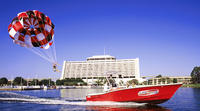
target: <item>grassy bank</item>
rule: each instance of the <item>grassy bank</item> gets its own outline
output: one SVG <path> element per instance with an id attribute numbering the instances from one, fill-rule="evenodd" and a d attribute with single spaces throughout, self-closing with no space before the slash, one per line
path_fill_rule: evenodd
<path id="1" fill-rule="evenodd" d="M 183 84 L 182 87 L 187 87 L 196 88 L 200 88 L 200 84 Z"/>

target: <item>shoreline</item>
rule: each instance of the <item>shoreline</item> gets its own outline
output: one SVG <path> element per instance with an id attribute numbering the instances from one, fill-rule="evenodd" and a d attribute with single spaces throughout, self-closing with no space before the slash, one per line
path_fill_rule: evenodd
<path id="1" fill-rule="evenodd" d="M 91 89 L 94 88 L 92 89 L 97 89 L 101 88 L 101 89 L 104 87 L 100 86 L 95 86 L 97 87 L 89 86 L 59 86 L 51 87 L 53 86 L 49 87 L 39 86 L 35 87 L 29 86 L 16 86 L 14 87 L 0 87 L 0 91 L 15 91 L 30 90 L 44 90 L 59 89 L 89 89 L 87 88 Z"/>
<path id="2" fill-rule="evenodd" d="M 43 87 L 39 87 L 35 88 L 37 87 L 33 88 L 35 87 L 28 87 L 30 88 L 26 87 L 22 88 L 24 87 L 20 87 L 10 88 L 12 87 L 8 88 L 9 87 L 5 88 L 1 88 L 0 86 L 0 91 L 14 91 L 29 90 L 44 90 L 44 88 Z M 48 90 L 53 89 L 86 89 L 84 88 L 88 89 L 86 88 L 92 88 L 90 89 L 95 88 L 104 88 L 101 86 L 97 87 L 85 86 L 56 86 L 56 88 L 51 88 L 49 87 L 47 88 Z M 200 84 L 184 84 L 180 87 L 185 88 L 200 88 Z"/>
<path id="3" fill-rule="evenodd" d="M 200 88 L 200 84 L 184 84 L 180 87 L 193 88 Z"/>

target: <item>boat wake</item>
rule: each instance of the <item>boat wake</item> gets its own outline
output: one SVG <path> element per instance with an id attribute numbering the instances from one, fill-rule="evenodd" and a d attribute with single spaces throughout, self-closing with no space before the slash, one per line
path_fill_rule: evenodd
<path id="1" fill-rule="evenodd" d="M 24 95 L 16 93 L 10 92 L 0 92 L 0 101 L 3 102 L 9 101 L 10 102 L 20 102 L 31 103 L 42 104 L 65 105 L 74 105 L 91 106 L 122 106 L 131 107 L 136 106 L 134 107 L 141 106 L 145 105 L 145 103 L 141 103 L 127 102 L 121 102 L 123 103 L 117 102 L 93 102 L 87 101 L 84 99 L 79 99 L 75 98 L 77 99 L 69 98 L 62 99 L 54 98 L 40 98 L 32 96 Z"/>

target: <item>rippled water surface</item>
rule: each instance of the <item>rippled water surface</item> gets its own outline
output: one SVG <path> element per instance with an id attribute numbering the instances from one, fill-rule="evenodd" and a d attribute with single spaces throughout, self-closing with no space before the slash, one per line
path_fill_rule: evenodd
<path id="1" fill-rule="evenodd" d="M 179 88 L 175 95 L 168 101 L 162 104 L 151 106 L 144 104 L 125 102 L 121 103 L 117 102 L 86 102 L 85 97 L 88 93 L 101 92 L 102 92 L 102 89 L 71 89 L 49 90 L 42 90 L 20 91 L 0 91 L 0 110 L 3 111 L 18 111 L 27 110 L 36 111 L 40 110 L 45 111 L 45 110 L 52 111 L 61 110 L 59 111 L 78 110 L 92 110 L 103 111 L 107 110 L 116 111 L 126 110 L 135 111 L 200 111 L 200 89 L 194 88 Z"/>

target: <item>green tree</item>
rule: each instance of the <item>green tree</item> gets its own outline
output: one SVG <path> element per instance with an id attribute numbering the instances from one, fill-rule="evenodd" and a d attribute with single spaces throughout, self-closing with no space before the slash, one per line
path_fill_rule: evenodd
<path id="1" fill-rule="evenodd" d="M 95 81 L 96 84 L 101 86 L 105 84 L 107 82 L 105 77 L 100 77 L 96 80 L 98 81 Z"/>
<path id="2" fill-rule="evenodd" d="M 40 85 L 50 86 L 55 85 L 54 81 L 53 81 L 50 79 L 44 79 L 40 81 L 39 84 Z"/>
<path id="3" fill-rule="evenodd" d="M 168 77 L 165 79 L 167 80 L 167 84 L 170 84 L 173 80 Z"/>
<path id="4" fill-rule="evenodd" d="M 3 77 L 1 78 L 0 79 L 0 85 L 2 86 L 3 85 L 7 85 L 8 83 L 8 79 L 4 77 Z"/>
<path id="5" fill-rule="evenodd" d="M 26 85 L 27 83 L 27 82 L 24 78 L 20 77 L 16 77 L 13 82 L 14 85 Z"/>
<path id="6" fill-rule="evenodd" d="M 34 86 L 35 85 L 39 85 L 39 80 L 37 79 L 32 79 L 34 80 L 30 81 L 30 85 Z"/>
<path id="7" fill-rule="evenodd" d="M 87 83 L 86 83 L 80 78 L 65 78 L 65 79 L 58 81 L 60 80 L 57 80 L 58 84 L 60 84 L 68 86 L 73 86 L 76 85 L 74 86 L 81 85 L 87 85 Z"/>
<path id="8" fill-rule="evenodd" d="M 177 83 L 177 79 L 175 77 L 173 80 L 173 83 Z"/>
<path id="9" fill-rule="evenodd" d="M 197 67 L 194 67 L 191 73 L 192 81 L 192 82 L 196 84 L 199 83 L 200 83 L 200 65 L 199 67 L 195 66 Z"/>
<path id="10" fill-rule="evenodd" d="M 56 80 L 56 85 L 64 85 L 64 81 L 62 80 L 58 80 L 60 79 Z"/>
<path id="11" fill-rule="evenodd" d="M 148 85 L 148 81 L 144 81 L 143 83 L 142 81 L 142 85 Z"/>
<path id="12" fill-rule="evenodd" d="M 160 73 L 157 77 L 156 75 L 156 78 L 161 78 L 162 76 Z"/>
<path id="13" fill-rule="evenodd" d="M 95 82 L 98 86 L 101 85 L 103 85 L 102 81 L 99 79 L 98 78 Z"/>
<path id="14" fill-rule="evenodd" d="M 165 82 L 167 79 L 163 77 L 161 79 L 162 84 L 165 84 Z"/>

